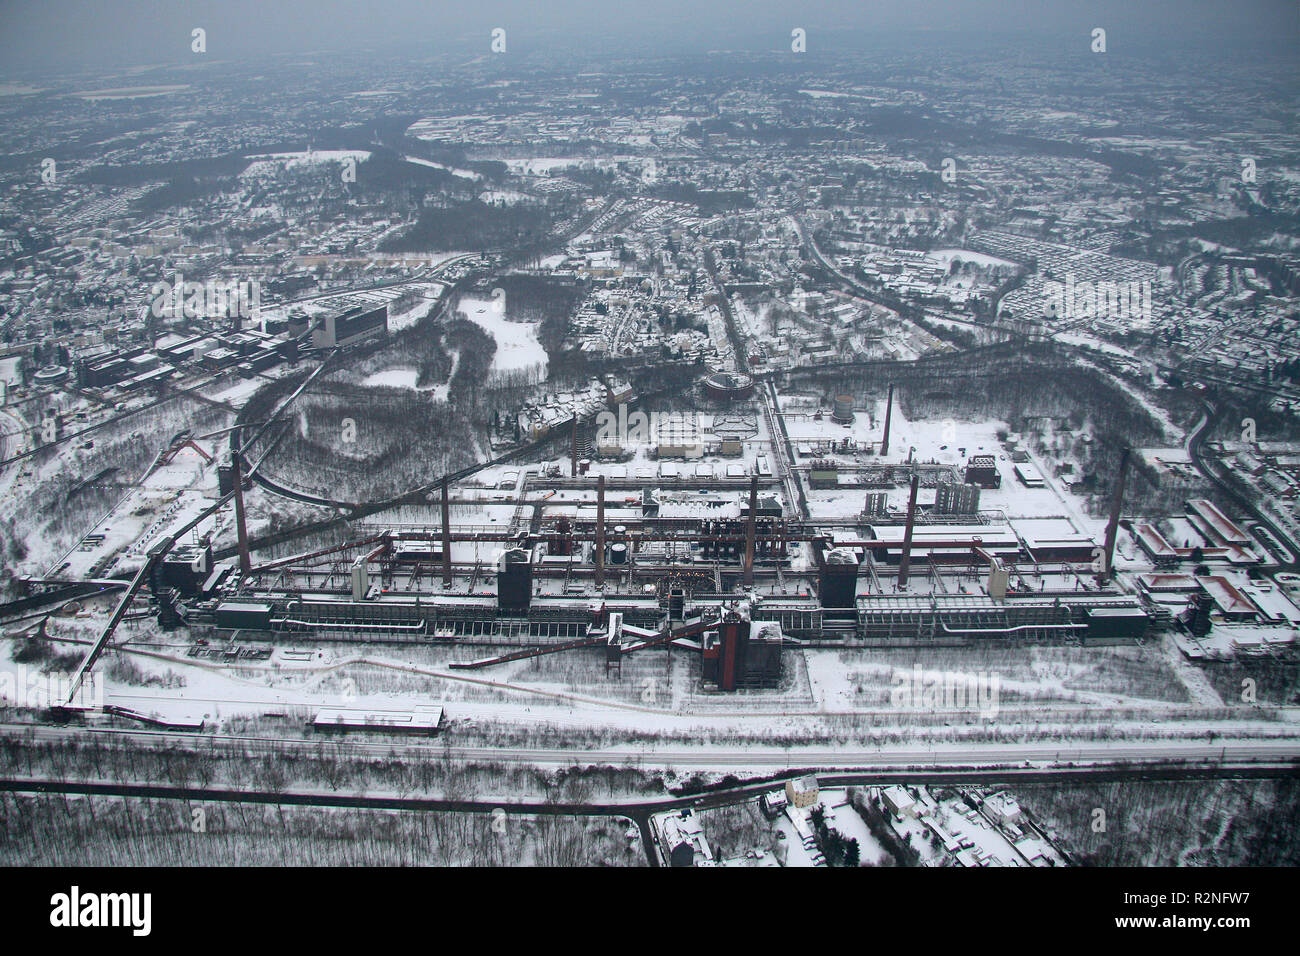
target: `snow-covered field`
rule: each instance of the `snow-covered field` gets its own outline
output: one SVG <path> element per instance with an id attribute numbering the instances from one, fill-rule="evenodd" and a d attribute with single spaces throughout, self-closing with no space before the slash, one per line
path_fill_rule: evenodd
<path id="1" fill-rule="evenodd" d="M 370 387 L 385 387 L 417 389 L 418 371 L 413 368 L 390 368 L 373 374 L 362 380 L 361 384 Z"/>
<path id="2" fill-rule="evenodd" d="M 959 259 L 963 263 L 972 263 L 983 268 L 990 268 L 1002 266 L 1012 268 L 1016 267 L 1016 263 L 989 255 L 964 249 L 942 249 L 929 252 L 928 257 L 939 261 L 946 269 L 954 259 Z"/>
<path id="3" fill-rule="evenodd" d="M 527 194 L 510 190 L 486 190 L 477 197 L 483 202 L 490 205 L 511 205 L 530 198 Z"/>
<path id="4" fill-rule="evenodd" d="M 544 372 L 548 361 L 547 355 L 537 336 L 537 326 L 532 323 L 509 321 L 507 308 L 498 312 L 496 301 L 464 297 L 460 302 L 459 311 L 476 324 L 492 335 L 497 345 L 492 367 L 493 371 L 511 371 L 539 368 Z"/>
<path id="5" fill-rule="evenodd" d="M 581 165 L 584 161 L 580 159 L 570 158 L 531 158 L 529 159 L 511 159 L 505 160 L 508 170 L 515 175 L 526 175 L 543 176 L 550 175 L 556 170 Z"/>
<path id="6" fill-rule="evenodd" d="M 416 157 L 408 156 L 402 156 L 406 162 L 431 168 L 443 170 L 461 178 L 477 181 L 483 178 L 480 174 L 474 172 L 453 167 L 440 163 Z"/>
<path id="7" fill-rule="evenodd" d="M 242 407 L 266 383 L 259 379 L 253 378 L 239 381 L 235 384 L 221 391 L 213 393 L 209 396 L 218 401 L 225 402 L 237 408 Z"/>
<path id="8" fill-rule="evenodd" d="M 247 157 L 253 162 L 240 173 L 240 178 L 252 178 L 273 173 L 278 169 L 293 169 L 316 164 L 341 162 L 351 159 L 359 163 L 368 160 L 372 154 L 368 151 L 358 150 L 313 150 L 302 152 L 254 155 Z"/>

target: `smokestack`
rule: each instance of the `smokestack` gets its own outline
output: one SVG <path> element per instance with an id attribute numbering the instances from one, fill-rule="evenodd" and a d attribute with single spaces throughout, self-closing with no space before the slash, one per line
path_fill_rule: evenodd
<path id="1" fill-rule="evenodd" d="M 575 414 L 572 425 L 571 432 L 571 477 L 576 477 L 578 470 L 578 433 L 579 427 L 577 415 Z"/>
<path id="2" fill-rule="evenodd" d="M 756 520 L 758 485 L 758 476 L 751 476 L 751 481 L 749 499 L 749 513 L 746 528 L 746 544 L 743 583 L 746 588 L 752 587 L 755 552 Z"/>
<path id="3" fill-rule="evenodd" d="M 890 431 L 894 390 L 894 385 L 891 383 L 888 388 L 887 406 L 885 419 L 883 436 L 880 453 L 883 456 L 887 455 L 889 450 Z"/>
<path id="4" fill-rule="evenodd" d="M 595 583 L 598 588 L 603 587 L 604 569 L 605 526 L 604 522 L 605 476 L 600 474 L 597 481 L 597 507 L 595 537 Z"/>
<path id="5" fill-rule="evenodd" d="M 913 535 L 919 479 L 918 475 L 913 475 L 910 482 L 909 501 L 898 578 L 898 586 L 900 590 L 906 590 L 910 566 L 911 548 Z"/>
<path id="6" fill-rule="evenodd" d="M 251 574 L 251 563 L 247 532 L 245 509 L 243 495 L 243 466 L 242 453 L 235 448 L 232 452 L 232 461 L 240 573 L 246 577 Z"/>
<path id="7" fill-rule="evenodd" d="M 1105 534 L 1104 551 L 1104 566 L 1098 576 L 1103 581 L 1109 581 L 1112 575 L 1114 554 L 1118 527 L 1123 501 L 1130 456 L 1130 450 L 1126 447 L 1122 449 L 1117 485 L 1111 503 L 1111 507 Z"/>
<path id="8" fill-rule="evenodd" d="M 453 582 L 452 575 L 451 547 L 449 511 L 449 479 L 445 476 L 442 481 L 441 512 L 441 519 L 442 572 L 444 588 L 451 588 Z"/>

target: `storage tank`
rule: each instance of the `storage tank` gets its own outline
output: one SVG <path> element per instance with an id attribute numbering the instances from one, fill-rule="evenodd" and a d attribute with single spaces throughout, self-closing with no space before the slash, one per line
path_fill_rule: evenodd
<path id="1" fill-rule="evenodd" d="M 723 371 L 710 374 L 704 381 L 705 390 L 711 398 L 730 401 L 749 397 L 754 392 L 754 379 L 747 374 Z"/>
<path id="2" fill-rule="evenodd" d="M 843 424 L 851 423 L 854 419 L 853 403 L 853 399 L 852 395 L 839 395 L 834 400 L 832 414 L 832 418 L 837 422 Z"/>

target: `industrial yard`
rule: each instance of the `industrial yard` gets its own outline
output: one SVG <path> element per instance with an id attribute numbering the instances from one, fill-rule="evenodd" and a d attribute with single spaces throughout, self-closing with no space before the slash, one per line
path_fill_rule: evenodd
<path id="1" fill-rule="evenodd" d="M 503 11 L 394 0 L 176 6 L 115 0 L 31 26 L 19 10 L 0 11 L 0 122 L 8 135 L 0 167 L 0 863 L 11 867 L 322 866 L 910 869 L 921 885 L 886 890 L 928 909 L 937 870 L 982 870 L 989 898 L 1030 900 L 992 871 L 1024 870 L 1090 920 L 1127 917 L 1151 889 L 1135 877 L 1112 901 L 1074 890 L 1098 867 L 1295 865 L 1300 741 L 1300 162 L 1295 133 L 1294 11 L 1259 0 L 1222 12 L 1043 3 L 1012 13 L 985 2 L 716 10 L 518 5 Z M 80 928 L 77 901 L 113 903 L 87 880 L 51 890 L 51 929 Z M 202 888 L 188 888 L 158 916 L 189 919 Z M 346 896 L 386 931 L 397 893 L 380 906 Z M 298 921 L 301 905 L 278 891 L 264 898 Z"/>

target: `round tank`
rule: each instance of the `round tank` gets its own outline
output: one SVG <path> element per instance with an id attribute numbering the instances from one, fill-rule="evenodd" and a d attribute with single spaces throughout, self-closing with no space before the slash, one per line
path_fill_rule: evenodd
<path id="1" fill-rule="evenodd" d="M 852 395 L 840 395 L 834 399 L 832 415 L 833 419 L 840 423 L 848 423 L 854 420 L 853 399 Z"/>

